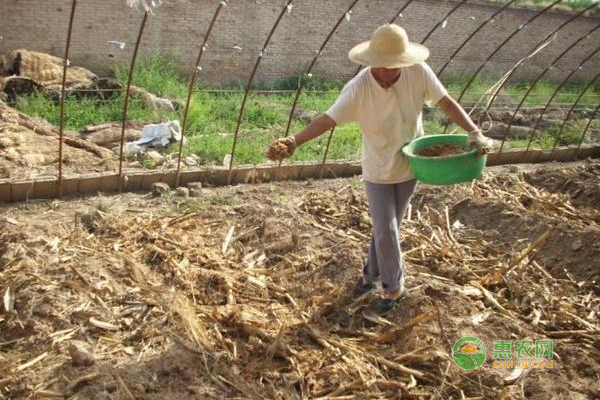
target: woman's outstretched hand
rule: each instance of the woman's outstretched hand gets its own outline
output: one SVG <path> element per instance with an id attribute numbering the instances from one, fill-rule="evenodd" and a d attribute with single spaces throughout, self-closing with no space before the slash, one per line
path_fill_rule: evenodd
<path id="1" fill-rule="evenodd" d="M 294 136 L 289 136 L 284 138 L 278 139 L 272 142 L 269 146 L 266 153 L 267 158 L 273 161 L 280 161 L 285 158 L 288 158 L 292 156 L 297 146 L 296 141 Z"/>
<path id="2" fill-rule="evenodd" d="M 486 154 L 490 152 L 492 147 L 493 143 L 492 139 L 485 137 L 480 129 L 476 129 L 468 133 L 467 146 L 470 147 L 477 147 L 477 154 L 480 155 Z"/>

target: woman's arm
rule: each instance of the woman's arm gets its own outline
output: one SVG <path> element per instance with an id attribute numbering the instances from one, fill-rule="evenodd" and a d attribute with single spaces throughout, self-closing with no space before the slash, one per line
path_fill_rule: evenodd
<path id="1" fill-rule="evenodd" d="M 273 161 L 279 161 L 284 158 L 291 157 L 297 146 L 302 144 L 317 137 L 326 131 L 332 128 L 336 125 L 335 121 L 324 112 L 308 124 L 304 129 L 294 136 L 288 136 L 284 138 L 278 139 L 271 143 L 267 151 L 266 156 Z"/>
<path id="2" fill-rule="evenodd" d="M 478 128 L 465 111 L 451 96 L 447 95 L 437 102 L 438 107 L 454 122 L 464 129 L 466 132 L 470 132 L 478 129 Z"/>
<path id="3" fill-rule="evenodd" d="M 294 136 L 297 147 L 298 146 L 321 135 L 326 131 L 332 128 L 336 125 L 335 121 L 330 117 L 327 114 L 323 113 L 313 120 L 300 132 Z"/>
<path id="4" fill-rule="evenodd" d="M 463 128 L 468 133 L 467 146 L 476 146 L 479 154 L 484 154 L 490 151 L 493 144 L 492 140 L 484 136 L 481 131 L 464 110 L 450 95 L 445 95 L 437 104 L 440 109 L 454 122 Z"/>

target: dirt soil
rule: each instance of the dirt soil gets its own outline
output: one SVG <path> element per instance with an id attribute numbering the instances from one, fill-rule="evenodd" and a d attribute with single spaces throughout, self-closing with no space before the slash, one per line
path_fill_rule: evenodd
<path id="1" fill-rule="evenodd" d="M 4 300 L 0 310 L 0 399 L 210 399 L 233 398 L 299 399 L 310 398 L 347 399 L 388 398 L 417 399 L 600 399 L 600 160 L 579 163 L 489 168 L 481 181 L 447 187 L 419 186 L 401 230 L 409 296 L 383 317 L 373 311 L 380 292 L 359 296 L 354 293 L 369 240 L 370 225 L 363 185 L 359 178 L 201 189 L 203 197 L 188 199 L 169 193 L 159 197 L 138 193 L 3 205 L 0 209 L 0 290 Z M 493 368 L 495 340 L 536 340 L 553 339 L 553 368 Z M 452 359 L 453 344 L 463 336 L 475 336 L 485 344 L 488 356 L 482 366 L 472 371 L 461 370 Z M 509 355 L 518 360 L 513 346 Z"/>

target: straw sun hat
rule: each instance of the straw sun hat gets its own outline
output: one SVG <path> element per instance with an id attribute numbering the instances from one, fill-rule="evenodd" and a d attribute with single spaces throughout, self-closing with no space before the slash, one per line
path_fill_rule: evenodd
<path id="1" fill-rule="evenodd" d="M 350 50 L 348 55 L 350 60 L 356 63 L 367 66 L 373 67 L 396 68 L 409 66 L 423 61 L 427 59 L 429 55 L 429 50 L 421 44 L 410 42 L 407 34 L 405 30 L 396 24 L 385 24 L 376 29 L 370 40 L 359 44 Z"/>

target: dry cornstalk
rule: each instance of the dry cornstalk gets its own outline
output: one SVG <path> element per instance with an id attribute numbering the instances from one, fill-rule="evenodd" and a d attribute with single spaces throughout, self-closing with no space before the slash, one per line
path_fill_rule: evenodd
<path id="1" fill-rule="evenodd" d="M 519 264 L 522 260 L 526 257 L 535 249 L 542 246 L 547 239 L 553 231 L 553 227 L 550 227 L 535 240 L 529 244 L 527 248 L 525 249 L 508 265 L 506 273 L 507 274 L 511 273 Z"/>
<path id="2" fill-rule="evenodd" d="M 27 362 L 16 367 L 16 371 L 22 371 L 32 366 L 46 358 L 49 354 L 48 352 L 45 352 L 31 360 Z"/>
<path id="3" fill-rule="evenodd" d="M 113 324 L 107 322 L 101 321 L 93 317 L 90 317 L 88 321 L 91 325 L 97 328 L 110 331 L 119 331 L 120 327 Z"/>
<path id="4" fill-rule="evenodd" d="M 408 332 L 416 325 L 422 322 L 427 321 L 431 319 L 435 316 L 435 312 L 431 311 L 427 311 L 429 312 L 422 313 L 414 317 L 406 324 L 401 327 L 391 331 L 385 333 L 376 338 L 375 341 L 378 343 L 388 343 L 394 341 L 396 338 L 404 336 Z"/>
<path id="5" fill-rule="evenodd" d="M 136 400 L 135 397 L 130 390 L 120 375 L 116 374 L 113 375 L 114 378 L 130 400 Z"/>
<path id="6" fill-rule="evenodd" d="M 232 239 L 234 234 L 235 226 L 231 226 L 228 230 L 223 241 L 221 250 L 223 255 L 227 254 L 227 250 Z"/>
<path id="7" fill-rule="evenodd" d="M 51 399 L 64 399 L 67 397 L 64 393 L 48 390 L 36 390 L 34 394 L 35 398 L 40 399 L 48 400 Z"/>
<path id="8" fill-rule="evenodd" d="M 81 385 L 86 384 L 91 381 L 97 378 L 100 375 L 96 372 L 94 372 L 80 377 L 72 381 L 67 385 L 67 389 L 66 392 L 70 395 L 72 395 L 78 390 Z"/>
<path id="9" fill-rule="evenodd" d="M 519 319 L 512 313 L 512 312 L 508 310 L 499 303 L 490 292 L 486 289 L 478 282 L 471 282 L 471 284 L 480 290 L 483 294 L 486 299 L 497 309 L 503 314 L 508 317 L 515 320 Z"/>

